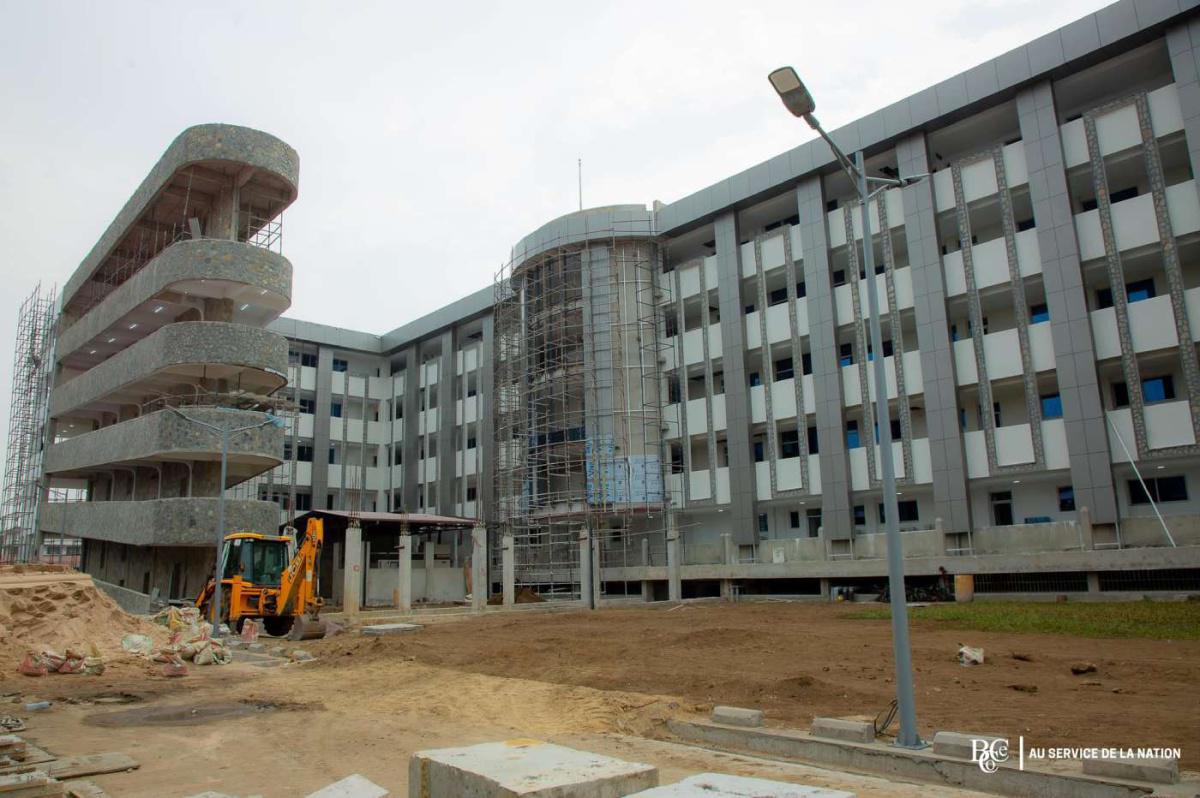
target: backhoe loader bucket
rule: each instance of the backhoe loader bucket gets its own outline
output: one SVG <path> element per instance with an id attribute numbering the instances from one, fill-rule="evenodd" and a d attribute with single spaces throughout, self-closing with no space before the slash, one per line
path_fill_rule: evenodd
<path id="1" fill-rule="evenodd" d="M 297 616 L 287 637 L 293 641 L 323 638 L 326 633 L 326 623 L 322 620 L 308 616 Z"/>

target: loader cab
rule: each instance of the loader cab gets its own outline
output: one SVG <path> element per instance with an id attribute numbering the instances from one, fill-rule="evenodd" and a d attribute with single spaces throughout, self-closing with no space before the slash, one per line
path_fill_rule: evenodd
<path id="1" fill-rule="evenodd" d="M 288 539 L 284 537 L 265 536 L 256 534 L 247 534 L 228 537 L 223 552 L 223 580 L 229 580 L 240 576 L 243 581 L 260 586 L 280 586 L 280 576 L 287 566 L 289 561 Z"/>

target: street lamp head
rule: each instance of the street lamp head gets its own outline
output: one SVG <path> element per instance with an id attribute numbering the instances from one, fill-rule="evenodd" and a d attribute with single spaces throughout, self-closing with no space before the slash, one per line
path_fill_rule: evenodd
<path id="1" fill-rule="evenodd" d="M 793 67 L 787 66 L 774 70 L 769 74 L 768 79 L 790 113 L 797 117 L 808 118 L 815 110 L 815 103 L 812 97 L 798 76 Z"/>

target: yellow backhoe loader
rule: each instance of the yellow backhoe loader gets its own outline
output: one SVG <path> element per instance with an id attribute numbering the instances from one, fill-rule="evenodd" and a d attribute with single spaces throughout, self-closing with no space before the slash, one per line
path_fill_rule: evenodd
<path id="1" fill-rule="evenodd" d="M 222 588 L 222 620 L 239 633 L 246 618 L 261 620 L 264 631 L 273 636 L 288 636 L 293 639 L 308 639 L 325 636 L 325 624 L 318 619 L 323 600 L 317 595 L 317 564 L 324 537 L 324 525 L 322 519 L 310 518 L 302 541 L 290 535 L 269 535 L 248 531 L 226 534 L 221 556 Z M 211 613 L 213 582 L 211 577 L 194 603 L 205 616 Z"/>

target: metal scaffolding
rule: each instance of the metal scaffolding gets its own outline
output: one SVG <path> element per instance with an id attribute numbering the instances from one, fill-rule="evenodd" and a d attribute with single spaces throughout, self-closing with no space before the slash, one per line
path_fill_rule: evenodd
<path id="1" fill-rule="evenodd" d="M 597 565 L 640 564 L 647 550 L 664 550 L 669 500 L 664 484 L 662 365 L 668 345 L 658 322 L 660 252 L 656 242 L 636 235 L 643 230 L 594 230 L 588 242 L 552 244 L 538 254 L 504 266 L 495 283 L 495 509 L 499 535 L 513 535 L 517 586 L 551 598 L 580 599 L 580 551 L 598 553 Z"/>
<path id="2" fill-rule="evenodd" d="M 9 427 L 2 501 L 0 505 L 0 562 L 35 562 L 39 556 L 38 518 L 44 487 L 42 472 L 49 395 L 52 378 L 56 319 L 56 289 L 44 290 L 40 283 L 19 308 L 12 374 Z"/>

